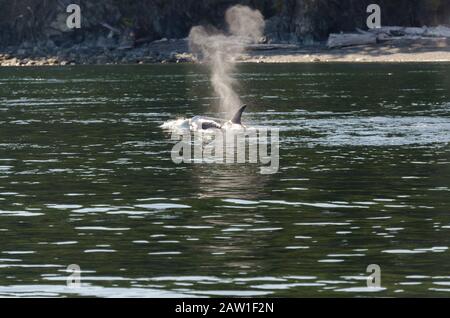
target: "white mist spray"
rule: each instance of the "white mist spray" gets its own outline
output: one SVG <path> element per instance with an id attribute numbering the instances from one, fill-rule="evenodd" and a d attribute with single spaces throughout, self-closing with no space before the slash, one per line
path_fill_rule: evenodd
<path id="1" fill-rule="evenodd" d="M 204 62 L 210 67 L 211 73 L 211 82 L 214 90 L 220 101 L 220 110 L 229 113 L 235 112 L 241 103 L 240 98 L 233 88 L 236 84 L 236 80 L 232 76 L 236 63 L 236 59 L 245 49 L 247 45 L 257 42 L 262 36 L 265 23 L 262 14 L 258 11 L 242 5 L 236 5 L 227 10 L 225 16 L 225 20 L 228 26 L 228 33 L 224 33 L 212 27 L 195 26 L 191 30 L 189 36 L 189 43 L 191 51 L 196 54 L 200 61 Z"/>

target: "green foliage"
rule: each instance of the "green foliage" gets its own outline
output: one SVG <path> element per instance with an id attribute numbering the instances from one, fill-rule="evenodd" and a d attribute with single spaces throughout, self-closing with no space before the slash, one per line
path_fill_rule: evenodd
<path id="1" fill-rule="evenodd" d="M 123 17 L 121 20 L 121 22 L 125 27 L 130 28 L 134 25 L 134 22 L 132 18 L 127 17 Z"/>
<path id="2" fill-rule="evenodd" d="M 275 0 L 274 4 L 274 8 L 275 8 L 277 14 L 279 14 L 283 11 L 284 5 L 284 0 Z"/>

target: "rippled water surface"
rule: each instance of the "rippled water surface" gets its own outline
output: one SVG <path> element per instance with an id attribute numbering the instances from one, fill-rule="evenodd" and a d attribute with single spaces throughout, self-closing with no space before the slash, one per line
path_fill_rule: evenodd
<path id="1" fill-rule="evenodd" d="M 250 107 L 242 120 L 247 124 L 280 129 L 280 171 L 275 175 L 261 175 L 255 164 L 173 164 L 170 154 L 174 141 L 158 126 L 169 119 L 200 114 L 215 115 L 207 71 L 194 65 L 37 68 L 0 68 L 0 296 L 128 296 L 132 297 L 219 296 L 450 296 L 450 64 L 363 65 L 336 64 L 272 65 L 241 65 L 236 75 L 241 82 L 240 93 Z M 82 288 L 66 288 L 67 267 L 70 263 L 81 266 Z M 381 268 L 381 288 L 366 288 L 366 266 L 377 263 Z"/>

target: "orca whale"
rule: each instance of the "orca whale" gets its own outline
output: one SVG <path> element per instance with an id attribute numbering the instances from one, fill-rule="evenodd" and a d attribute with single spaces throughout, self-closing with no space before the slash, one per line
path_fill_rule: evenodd
<path id="1" fill-rule="evenodd" d="M 239 109 L 233 116 L 231 119 L 223 124 L 221 124 L 215 120 L 209 119 L 203 119 L 201 122 L 201 129 L 220 129 L 227 125 L 239 125 L 243 127 L 241 120 L 242 115 L 247 106 L 248 105 L 242 105 Z"/>

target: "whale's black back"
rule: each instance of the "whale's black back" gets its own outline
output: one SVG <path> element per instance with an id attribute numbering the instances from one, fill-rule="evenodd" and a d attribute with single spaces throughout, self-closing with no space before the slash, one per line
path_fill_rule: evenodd
<path id="1" fill-rule="evenodd" d="M 234 124 L 242 125 L 241 120 L 242 114 L 247 106 L 245 105 L 244 105 L 239 108 L 239 109 L 234 115 L 231 119 L 230 122 Z M 204 131 L 206 129 L 210 129 L 214 128 L 218 129 L 222 128 L 222 125 L 212 120 L 210 120 L 208 121 L 202 122 L 201 127 Z"/>
<path id="2" fill-rule="evenodd" d="M 221 127 L 222 126 L 217 123 L 212 121 L 207 121 L 209 122 L 203 122 L 202 125 L 202 129 L 207 129 L 216 128 L 220 129 Z"/>

